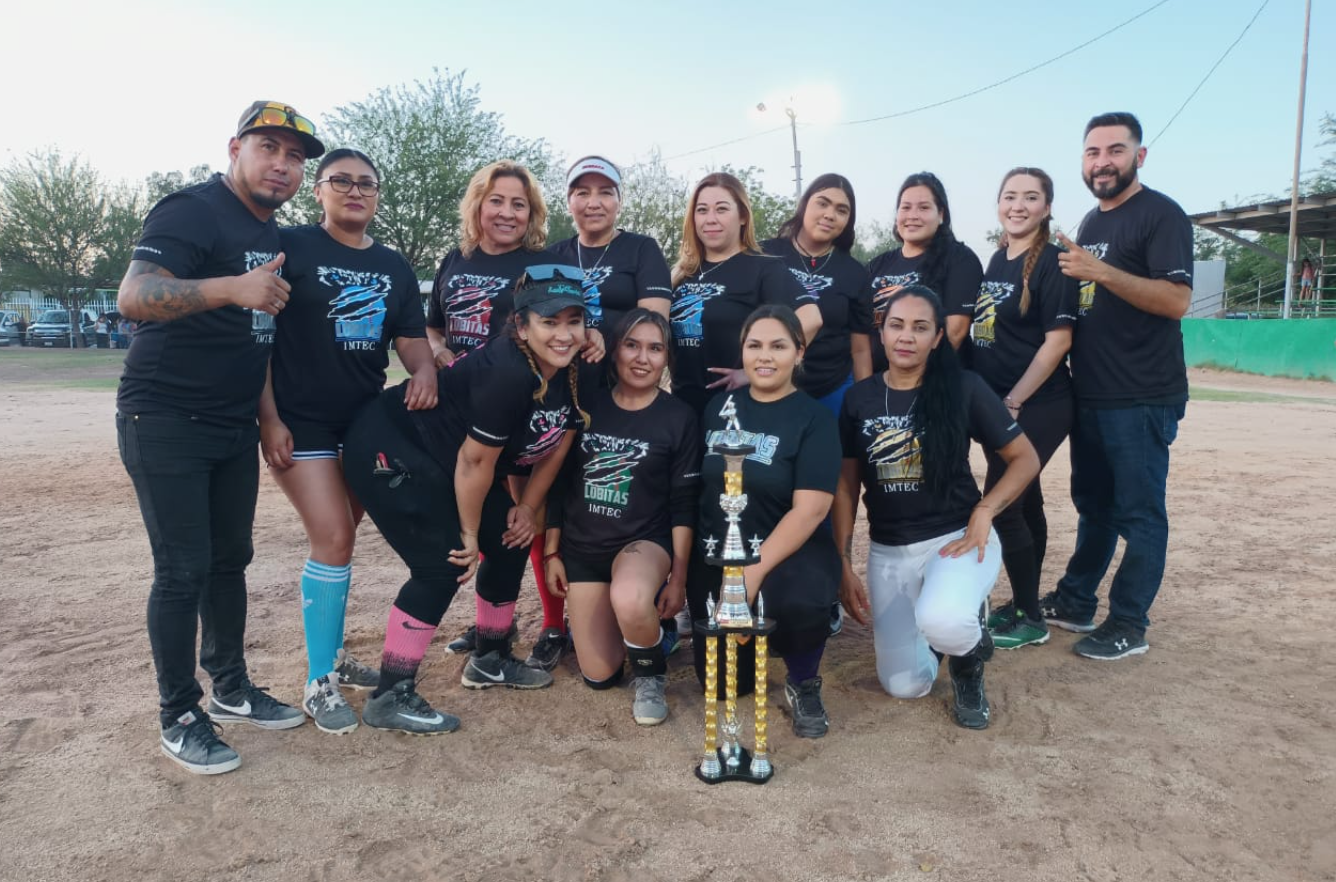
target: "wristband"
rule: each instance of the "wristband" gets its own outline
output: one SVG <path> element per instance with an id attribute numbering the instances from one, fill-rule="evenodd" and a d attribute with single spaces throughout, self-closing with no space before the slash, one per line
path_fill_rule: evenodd
<path id="1" fill-rule="evenodd" d="M 553 553 L 544 554 L 542 558 L 542 562 L 545 563 L 552 559 L 556 558 L 560 559 L 560 552 L 551 552 Z"/>

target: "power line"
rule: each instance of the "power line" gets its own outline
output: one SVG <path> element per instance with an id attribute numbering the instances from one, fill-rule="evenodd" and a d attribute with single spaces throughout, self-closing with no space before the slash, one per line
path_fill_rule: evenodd
<path id="1" fill-rule="evenodd" d="M 760 137 L 780 131 L 789 130 L 788 123 L 776 127 L 716 144 L 668 156 L 661 158 L 665 161 L 689 156 L 697 154 Z"/>
<path id="2" fill-rule="evenodd" d="M 1238 37 L 1233 41 L 1216 61 L 1156 136 L 1151 140 L 1147 146 L 1153 146 L 1165 133 L 1235 47 L 1239 44 L 1258 18 L 1267 5 L 1269 5 L 1270 0 L 1264 0 Z"/>
<path id="3" fill-rule="evenodd" d="M 957 102 L 996 88 L 1050 65 L 1079 51 L 1120 30 L 1169 2 L 1169 0 L 1160 1 L 1116 26 L 1054 57 L 998 81 L 951 98 L 945 99 L 902 111 L 870 118 L 845 122 L 838 125 L 859 125 L 902 117 Z"/>

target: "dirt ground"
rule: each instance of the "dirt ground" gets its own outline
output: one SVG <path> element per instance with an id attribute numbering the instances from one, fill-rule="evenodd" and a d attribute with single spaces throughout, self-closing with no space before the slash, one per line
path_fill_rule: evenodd
<path id="1" fill-rule="evenodd" d="M 155 681 L 143 622 L 151 559 L 132 491 L 115 451 L 113 353 L 0 353 L 0 880 L 746 880 L 1336 880 L 1336 716 L 1332 702 L 1336 473 L 1328 446 L 1336 435 L 1336 385 L 1193 371 L 1194 399 L 1172 455 L 1170 562 L 1144 656 L 1110 664 L 1073 656 L 1074 635 L 1059 630 L 1047 646 L 1000 654 L 987 672 L 994 724 L 981 734 L 958 729 L 948 717 L 946 673 L 926 700 L 892 700 L 876 684 L 869 631 L 851 623 L 830 645 L 822 668 L 832 731 L 820 742 L 793 738 L 773 688 L 770 701 L 776 778 L 766 787 L 702 785 L 690 774 L 702 742 L 702 701 L 683 653 L 670 659 L 670 720 L 654 730 L 632 723 L 629 690 L 593 693 L 567 660 L 553 688 L 535 693 L 465 691 L 458 682 L 462 661 L 439 648 L 473 616 L 471 590 L 451 608 L 425 665 L 421 692 L 465 721 L 457 734 L 416 740 L 362 727 L 347 738 L 324 735 L 310 725 L 279 734 L 235 725 L 226 736 L 244 757 L 240 771 L 212 778 L 190 776 L 158 754 Z M 306 551 L 299 522 L 271 479 L 262 480 L 251 569 L 248 657 L 254 679 L 288 702 L 299 701 L 305 668 L 296 580 Z M 347 643 L 359 657 L 377 660 L 388 608 L 405 570 L 368 523 L 358 541 Z M 1045 585 L 1054 583 L 1074 541 L 1066 456 L 1061 450 L 1044 477 L 1052 534 Z M 521 652 L 539 631 L 539 603 L 529 582 L 520 600 Z M 994 598 L 1010 596 L 1004 575 Z"/>

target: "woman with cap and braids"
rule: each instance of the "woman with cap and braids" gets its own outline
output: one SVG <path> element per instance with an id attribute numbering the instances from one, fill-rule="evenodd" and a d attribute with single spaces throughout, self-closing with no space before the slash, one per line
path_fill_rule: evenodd
<path id="1" fill-rule="evenodd" d="M 887 370 L 853 386 L 846 395 L 839 423 L 844 460 L 833 512 L 835 539 L 843 559 L 841 599 L 852 618 L 873 626 L 877 673 L 884 690 L 898 698 L 927 696 L 937 676 L 940 656 L 948 656 L 954 691 L 953 717 L 963 728 L 982 729 L 988 725 L 990 710 L 984 690 L 983 669 L 994 648 L 984 625 L 983 607 L 1001 566 L 1000 543 L 991 525 L 995 516 L 1017 498 L 1039 472 L 1038 456 L 1000 400 L 977 375 L 961 370 L 956 352 L 945 340 L 947 316 L 936 294 L 922 285 L 906 285 L 887 299 L 881 336 L 888 360 Z M 969 443 L 971 436 L 1006 462 L 1004 474 L 981 498 L 969 467 Z M 852 567 L 852 540 L 860 482 L 863 486 L 870 536 L 866 590 Z"/>
<path id="2" fill-rule="evenodd" d="M 578 234 L 550 247 L 563 263 L 582 269 L 588 328 L 609 336 L 628 312 L 637 307 L 649 308 L 667 318 L 671 293 L 669 270 L 658 243 L 650 237 L 616 227 L 621 204 L 622 174 L 615 164 L 600 156 L 590 154 L 573 163 L 567 173 L 567 206 Z M 539 580 L 544 625 L 526 663 L 551 671 L 555 668 L 568 645 L 564 598 L 546 588 L 545 578 Z M 608 338 L 604 344 L 612 349 L 616 343 Z M 612 385 L 609 371 L 606 385 Z"/>
<path id="3" fill-rule="evenodd" d="M 582 675 L 591 689 L 608 689 L 621 682 L 624 659 L 630 659 L 635 691 L 631 714 L 639 725 L 656 725 L 667 719 L 664 624 L 683 604 L 699 488 L 700 436 L 694 413 L 659 386 L 671 363 L 672 339 L 667 320 L 657 312 L 635 306 L 613 331 L 617 342 L 611 356 L 616 385 L 592 390 L 586 402 L 594 428 L 582 432 L 550 503 L 545 556 L 549 586 L 569 599 L 573 638 Z"/>
<path id="4" fill-rule="evenodd" d="M 459 205 L 460 243 L 444 257 L 435 277 L 426 324 L 437 367 L 447 366 L 456 358 L 505 333 L 513 307 L 512 291 L 526 267 L 569 263 L 545 248 L 547 233 L 547 210 L 538 181 L 526 167 L 510 160 L 498 160 L 476 171 Z M 542 545 L 538 536 L 531 551 L 532 568 L 545 611 L 553 601 L 546 589 L 541 561 Z M 587 331 L 582 356 L 591 363 L 602 359 L 604 345 L 599 331 Z M 465 654 L 473 651 L 475 632 L 471 628 L 447 646 L 446 652 Z M 539 648 L 549 642 L 546 636 L 540 635 Z M 521 491 L 517 485 L 511 488 L 517 499 Z M 562 616 L 559 608 L 555 614 L 559 624 Z M 565 635 L 558 636 L 564 646 Z"/>
<path id="5" fill-rule="evenodd" d="M 977 299 L 972 334 L 972 367 L 1000 397 L 1036 449 L 1042 468 L 1071 431 L 1074 415 L 1073 391 L 1065 356 L 1071 348 L 1079 295 L 1079 281 L 1061 274 L 1057 258 L 1060 251 L 1051 241 L 1050 223 L 1054 191 L 1051 177 L 1040 169 L 1023 167 L 1008 171 L 999 190 L 998 217 L 1005 234 L 989 264 Z M 1016 503 L 997 513 L 995 526 L 1001 542 L 1003 564 L 1012 587 L 1013 600 L 994 611 L 987 620 L 997 648 L 1008 649 L 1045 643 L 1050 638 L 1039 604 L 1040 575 L 1046 548 L 1047 527 L 1039 478 L 1035 478 Z M 995 486 L 1005 472 L 1006 464 L 994 451 L 984 450 L 988 462 L 985 492 Z"/>
<path id="6" fill-rule="evenodd" d="M 948 199 L 943 183 L 932 173 L 922 172 L 908 176 L 901 185 L 897 199 L 895 237 L 902 245 L 873 259 L 868 266 L 873 297 L 874 325 L 879 330 L 883 322 L 886 299 L 901 286 L 920 283 L 938 294 L 946 310 L 946 334 L 951 346 L 958 350 L 968 334 L 973 317 L 975 300 L 982 277 L 982 265 L 973 251 L 954 236 Z M 874 371 L 881 372 L 887 369 L 886 352 L 875 338 L 872 347 Z"/>
<path id="7" fill-rule="evenodd" d="M 363 510 L 346 486 L 340 460 L 342 440 L 358 410 L 384 390 L 390 341 L 411 375 L 404 399 L 409 410 L 430 409 L 437 404 L 435 368 L 425 332 L 416 274 L 400 254 L 373 240 L 366 232 L 376 212 L 382 182 L 371 158 L 358 151 L 345 148 L 328 151 L 317 166 L 314 194 L 324 213 L 319 224 L 281 229 L 286 278 L 292 287 L 287 307 L 278 315 L 269 378 L 259 408 L 262 452 L 274 478 L 300 516 L 311 547 L 299 581 L 309 667 L 303 707 L 322 731 L 340 734 L 355 730 L 358 719 L 341 695 L 338 687 L 373 688 L 380 674 L 345 653 L 343 643 L 353 544 Z"/>
<path id="8" fill-rule="evenodd" d="M 362 720 L 371 727 L 432 735 L 453 730 L 460 721 L 433 709 L 415 690 L 416 674 L 434 632 L 459 587 L 477 575 L 476 645 L 461 675 L 464 687 L 480 689 L 496 686 L 530 689 L 551 685 L 551 674 L 525 666 L 510 653 L 511 627 L 528 549 L 539 531 L 538 512 L 572 442 L 576 422 L 581 418 L 574 363 L 585 336 L 583 299 L 577 268 L 543 267 L 523 276 L 506 335 L 437 371 L 439 406 L 431 410 L 407 410 L 403 385 L 387 391 L 361 412 L 345 438 L 345 471 L 349 485 L 389 543 L 409 567 L 410 577 L 400 590 L 389 617 L 379 684 L 365 705 Z M 518 501 L 512 497 L 505 478 L 527 468 L 533 470 Z"/>
<path id="9" fill-rule="evenodd" d="M 782 261 L 763 253 L 758 244 L 747 190 L 735 176 L 722 171 L 705 176 L 693 189 L 684 220 L 679 256 L 672 273 L 673 293 L 670 319 L 674 335 L 675 365 L 672 379 L 674 394 L 690 405 L 699 417 L 716 390 L 732 390 L 748 383 L 740 358 L 739 333 L 748 316 L 761 304 L 777 304 L 795 309 L 806 340 L 814 339 L 821 327 L 821 312 L 815 300 L 786 269 Z"/>

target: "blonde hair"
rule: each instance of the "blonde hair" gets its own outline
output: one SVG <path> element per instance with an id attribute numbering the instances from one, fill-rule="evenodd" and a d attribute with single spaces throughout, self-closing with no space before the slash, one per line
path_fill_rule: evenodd
<path id="1" fill-rule="evenodd" d="M 541 190 L 531 172 L 524 166 L 511 160 L 499 160 L 479 169 L 472 177 L 459 206 L 461 230 L 459 248 L 464 257 L 469 258 L 477 248 L 482 237 L 480 218 L 482 203 L 499 178 L 512 177 L 521 181 L 530 209 L 529 218 L 521 246 L 530 251 L 541 251 L 546 247 L 547 229 L 547 211 Z"/>
<path id="2" fill-rule="evenodd" d="M 673 268 L 672 283 L 674 287 L 699 271 L 705 249 L 696 232 L 694 219 L 696 203 L 700 193 L 707 187 L 719 187 L 728 191 L 738 206 L 741 223 L 741 242 L 743 251 L 755 254 L 762 253 L 756 237 L 751 204 L 745 187 L 737 177 L 726 172 L 714 172 L 703 178 L 694 188 L 687 204 L 678 259 Z"/>

